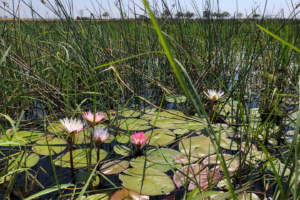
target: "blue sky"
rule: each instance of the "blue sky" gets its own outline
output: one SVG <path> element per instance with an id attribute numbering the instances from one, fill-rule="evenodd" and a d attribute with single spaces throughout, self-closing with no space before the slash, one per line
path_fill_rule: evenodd
<path id="1" fill-rule="evenodd" d="M 120 17 L 119 11 L 114 3 L 116 0 L 60 0 L 63 2 L 73 2 L 74 14 L 75 17 L 79 15 L 79 10 L 83 10 L 84 16 L 89 16 L 91 12 L 96 15 L 108 11 L 111 17 L 115 17 L 116 18 Z M 263 14 L 264 9 L 266 0 L 211 0 L 211 6 L 212 10 L 217 11 L 217 1 L 219 4 L 219 8 L 221 12 L 226 11 L 233 15 L 236 11 L 249 15 L 253 10 L 253 9 L 257 8 L 256 13 Z M 300 3 L 300 0 L 278 0 L 268 0 L 266 8 L 266 13 L 272 15 L 276 15 L 288 17 L 291 12 L 296 4 Z M 208 0 L 165 0 L 170 8 L 175 4 L 173 9 L 175 14 L 176 8 L 178 9 L 180 4 L 182 11 L 190 11 L 202 14 L 203 10 L 206 8 L 205 3 Z M 40 0 L 25 0 L 26 3 L 31 1 L 34 9 L 38 11 L 41 16 L 49 18 L 54 18 L 55 14 L 46 7 Z M 138 14 L 143 14 L 143 12 L 138 6 L 140 6 L 143 8 L 142 0 L 122 0 L 124 8 L 126 12 L 129 17 L 133 17 L 132 12 L 128 9 L 129 7 L 133 10 L 134 6 L 133 2 L 135 2 L 137 6 L 135 6 L 136 12 Z M 21 17 L 30 17 L 30 13 L 28 9 L 23 2 L 21 5 Z M 157 1 L 157 8 L 161 10 L 162 8 L 162 4 L 161 0 L 148 0 L 153 7 Z M 18 0 L 0 0 L 1 1 L 5 1 L 9 3 L 11 10 L 13 7 L 13 3 L 15 3 L 15 10 Z M 0 16 L 4 15 L 3 10 L 0 11 Z M 54 5 L 54 0 L 50 0 L 48 1 Z M 300 10 L 299 6 L 298 11 Z M 44 0 L 47 2 L 48 0 Z M 196 8 L 196 12 L 194 8 Z"/>

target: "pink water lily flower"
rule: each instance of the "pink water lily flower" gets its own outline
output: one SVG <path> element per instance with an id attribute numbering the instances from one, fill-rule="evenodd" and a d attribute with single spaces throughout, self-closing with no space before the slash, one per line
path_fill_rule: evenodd
<path id="1" fill-rule="evenodd" d="M 105 142 L 110 136 L 111 134 L 108 133 L 108 129 L 103 129 L 103 127 L 99 128 L 95 128 L 94 133 L 94 139 L 96 143 L 101 144 Z"/>
<path id="2" fill-rule="evenodd" d="M 94 114 L 90 111 L 86 112 L 83 112 L 83 118 L 88 121 L 89 121 L 92 126 L 95 125 L 101 121 L 105 116 L 105 114 L 103 113 L 98 113 L 100 112 L 95 113 L 95 121 L 94 118 Z"/>
<path id="3" fill-rule="evenodd" d="M 64 127 L 64 129 L 63 130 L 69 133 L 70 134 L 72 134 L 82 131 L 83 129 L 84 124 L 82 123 L 80 119 L 78 121 L 75 117 L 74 119 L 70 118 L 71 119 L 65 118 L 60 120 L 62 124 Z M 61 127 L 59 128 L 63 129 Z"/>
<path id="4" fill-rule="evenodd" d="M 132 135 L 131 140 L 136 146 L 138 150 L 139 149 L 143 146 L 145 145 L 149 138 L 149 136 L 146 140 L 145 138 L 145 134 L 142 132 L 136 132 Z"/>

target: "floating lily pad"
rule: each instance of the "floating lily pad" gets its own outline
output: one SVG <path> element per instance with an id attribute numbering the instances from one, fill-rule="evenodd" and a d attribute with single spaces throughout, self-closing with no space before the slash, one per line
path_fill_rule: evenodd
<path id="1" fill-rule="evenodd" d="M 88 171 L 81 171 L 77 173 L 76 174 L 76 182 L 78 183 L 85 184 L 89 177 Z M 93 186 L 95 186 L 99 185 L 100 181 L 100 180 L 99 176 L 95 175 L 94 175 L 91 181 Z"/>
<path id="2" fill-rule="evenodd" d="M 238 199 L 251 200 L 249 199 L 255 200 L 259 200 L 262 198 L 259 198 L 256 194 L 252 193 L 239 193 L 236 198 Z"/>
<path id="3" fill-rule="evenodd" d="M 67 148 L 67 144 L 63 139 L 59 138 L 54 138 L 53 136 L 47 137 L 49 138 L 45 138 L 38 141 L 35 144 L 32 148 L 32 150 L 36 153 L 40 155 L 49 155 L 49 149 L 51 154 L 52 155 L 54 155 L 54 153 L 58 154 L 65 150 Z M 48 140 L 48 144 L 47 146 L 47 142 Z M 48 147 L 49 144 L 49 148 Z M 59 146 L 60 145 L 62 146 Z"/>
<path id="4" fill-rule="evenodd" d="M 90 132 L 84 131 L 82 131 L 80 132 L 76 134 L 75 133 L 74 142 L 76 144 L 88 144 L 90 143 L 90 139 L 89 138 L 91 137 Z"/>
<path id="5" fill-rule="evenodd" d="M 81 199 L 79 200 L 109 200 L 109 195 L 107 194 L 95 194 L 97 195 L 93 195 L 86 197 L 85 196 L 81 197 Z"/>
<path id="6" fill-rule="evenodd" d="M 285 171 L 284 175 L 283 172 L 283 170 L 285 165 L 283 163 L 282 164 L 280 160 L 276 159 L 277 160 L 272 160 L 273 163 L 277 172 L 279 175 L 280 176 L 288 176 L 290 173 L 290 169 L 287 168 Z M 273 168 L 272 168 L 270 163 L 268 163 L 266 167 L 266 170 L 269 170 L 273 172 Z"/>
<path id="7" fill-rule="evenodd" d="M 120 174 L 119 176 L 120 180 L 124 183 L 122 185 L 127 189 L 132 190 L 139 193 L 140 192 L 144 195 L 154 196 L 166 194 L 171 192 L 175 190 L 175 186 L 173 182 L 168 175 L 158 170 L 150 168 L 146 169 L 140 168 L 131 168 L 123 172 L 126 174 Z"/>
<path id="8" fill-rule="evenodd" d="M 238 146 L 237 143 L 230 139 L 225 138 L 221 138 L 220 145 L 222 148 L 228 149 L 233 151 L 237 151 L 238 150 Z"/>
<path id="9" fill-rule="evenodd" d="M 147 108 L 143 109 L 144 113 L 153 113 L 157 111 L 157 109 L 155 108 L 149 107 L 145 107 Z"/>
<path id="10" fill-rule="evenodd" d="M 150 199 L 149 196 L 145 195 L 142 195 L 136 192 L 122 188 L 122 189 L 113 194 L 110 200 L 130 200 L 128 199 L 137 200 L 148 200 Z"/>
<path id="11" fill-rule="evenodd" d="M 247 161 L 253 164 L 257 163 L 258 162 L 266 161 L 267 159 L 267 158 L 264 152 L 260 151 L 253 151 L 255 152 L 248 153 L 247 157 L 246 158 Z"/>
<path id="12" fill-rule="evenodd" d="M 156 121 L 155 127 L 157 127 L 163 129 L 179 129 L 182 127 L 178 127 L 178 125 L 185 124 L 187 124 L 187 122 L 182 120 L 172 119 L 160 119 Z M 155 121 L 151 121 L 150 123 L 153 127 Z"/>
<path id="13" fill-rule="evenodd" d="M 174 162 L 170 163 L 170 166 L 166 161 L 164 164 L 160 164 L 154 163 L 148 160 L 147 161 L 145 166 L 145 156 L 139 156 L 141 157 L 133 158 L 130 162 L 131 166 L 135 168 L 151 168 L 156 169 L 163 172 L 166 172 L 170 170 L 172 165 L 174 169 L 179 168 L 181 168 L 181 165 L 174 165 Z"/>
<path id="14" fill-rule="evenodd" d="M 217 155 L 213 155 L 211 156 L 210 156 L 204 159 L 202 162 L 203 166 L 204 165 L 220 164 L 221 162 L 221 158 L 218 158 Z M 223 155 L 225 162 L 226 162 L 232 159 L 233 157 L 233 155 L 227 154 L 223 154 Z"/>
<path id="15" fill-rule="evenodd" d="M 187 129 L 177 129 L 173 131 L 175 134 L 182 135 L 187 133 L 190 131 Z"/>
<path id="16" fill-rule="evenodd" d="M 125 124 L 125 119 L 120 119 L 122 120 L 118 120 L 118 124 L 120 124 L 120 128 L 126 130 L 127 130 L 127 128 L 126 123 L 127 123 L 129 131 L 139 131 L 146 130 L 151 128 L 152 127 L 148 125 L 150 124 L 145 120 L 139 119 L 127 119 Z"/>
<path id="17" fill-rule="evenodd" d="M 36 165 L 40 159 L 40 158 L 37 154 L 33 153 L 30 154 L 28 153 L 24 154 L 21 154 L 16 157 L 10 161 L 9 162 L 9 170 L 13 170 L 17 168 L 19 166 L 19 162 L 21 166 L 26 168 L 30 168 Z"/>
<path id="18" fill-rule="evenodd" d="M 176 94 L 171 94 L 173 95 L 169 95 L 165 98 L 166 100 L 167 101 L 171 103 L 175 103 L 174 102 L 178 103 L 182 103 L 186 101 L 187 99 L 188 98 L 184 95 Z"/>
<path id="19" fill-rule="evenodd" d="M 217 185 L 218 188 L 225 189 L 229 190 L 229 184 L 227 180 L 228 179 L 224 179 L 220 181 L 219 181 Z M 232 183 L 231 179 L 230 180 Z"/>
<path id="20" fill-rule="evenodd" d="M 146 131 L 145 138 L 147 138 L 151 136 L 147 142 L 147 144 L 151 145 L 152 146 L 156 146 L 156 143 L 159 146 L 165 146 L 174 142 L 176 138 L 176 135 L 171 131 L 167 129 L 155 129 L 155 130 L 147 132 Z"/>
<path id="21" fill-rule="evenodd" d="M 159 116 L 161 117 L 173 119 L 185 120 L 185 118 L 181 117 L 179 117 L 181 116 L 185 116 L 186 118 L 186 116 L 183 112 L 176 110 L 167 110 L 170 112 L 175 113 L 173 114 L 163 111 L 165 112 L 160 112 Z M 174 114 L 178 114 L 176 115 L 174 115 Z M 176 116 L 179 115 L 181 115 L 179 116 Z"/>
<path id="22" fill-rule="evenodd" d="M 176 124 L 177 129 L 178 128 L 191 130 L 195 130 L 206 127 L 208 125 L 199 122 L 191 121 L 186 121 L 186 123 L 184 124 Z"/>
<path id="23" fill-rule="evenodd" d="M 56 121 L 51 123 L 47 126 L 47 128 L 48 132 L 54 134 L 61 134 L 64 132 L 61 128 L 57 127 L 59 126 L 63 128 L 64 127 L 60 121 Z"/>
<path id="24" fill-rule="evenodd" d="M 123 113 L 120 109 L 119 114 L 120 115 L 127 118 L 132 117 L 139 117 L 141 114 L 141 112 L 135 110 L 129 109 L 125 109 L 124 108 Z"/>
<path id="25" fill-rule="evenodd" d="M 114 142 L 115 137 L 112 133 L 110 136 L 104 143 L 108 144 L 112 142 L 113 140 Z"/>
<path id="26" fill-rule="evenodd" d="M 12 133 L 8 134 L 8 138 L 11 140 L 7 140 L 6 136 L 4 135 L 1 136 L 0 139 L 3 142 L 7 142 L 9 141 L 19 143 L 21 145 L 23 145 L 34 142 L 38 140 L 43 136 L 44 136 L 44 133 L 39 131 L 34 130 L 32 131 L 17 131 L 15 135 L 12 131 Z M 9 146 L 8 144 L 6 145 L 1 145 L 4 146 Z"/>
<path id="27" fill-rule="evenodd" d="M 77 150 L 73 150 L 73 160 L 74 168 L 78 168 L 87 167 L 87 159 L 89 159 L 89 150 L 87 149 L 75 149 Z M 61 155 L 54 160 L 55 165 L 59 166 L 66 167 L 70 168 L 70 152 L 66 152 L 68 153 Z M 93 149 L 92 154 L 92 165 L 95 165 L 97 162 L 97 150 Z M 101 149 L 100 150 L 100 160 L 104 160 L 107 155 L 107 153 L 105 150 Z"/>
<path id="28" fill-rule="evenodd" d="M 200 159 L 192 157 L 188 158 L 185 154 L 180 154 L 176 156 L 175 156 L 173 161 L 175 162 L 173 163 L 183 164 L 194 163 L 198 161 Z"/>
<path id="29" fill-rule="evenodd" d="M 179 149 L 182 154 L 186 154 L 188 156 L 186 157 L 191 156 L 196 158 L 200 158 L 208 156 L 214 154 L 215 152 L 213 145 L 209 137 L 202 136 L 199 136 L 195 137 L 191 137 L 187 139 L 182 141 L 179 146 Z"/>
<path id="30" fill-rule="evenodd" d="M 114 145 L 114 150 L 117 154 L 122 155 L 126 155 L 130 153 L 131 152 L 129 148 L 123 145 L 116 145 L 115 147 Z"/>
<path id="31" fill-rule="evenodd" d="M 122 172 L 128 168 L 129 166 L 129 162 L 125 160 L 121 161 L 122 160 L 116 160 L 118 161 L 114 161 L 104 164 L 101 168 L 101 173 L 106 174 L 104 175 L 118 174 Z"/>
<path id="32" fill-rule="evenodd" d="M 128 135 L 120 134 L 121 135 L 117 135 L 116 138 L 119 143 L 123 143 L 124 144 L 128 143 L 130 139 L 129 139 Z"/>
<path id="33" fill-rule="evenodd" d="M 175 156 L 179 155 L 180 153 L 179 151 L 172 149 L 162 148 L 160 149 L 152 149 L 148 151 L 146 155 L 148 160 L 154 163 L 163 164 L 168 164 L 168 163 L 172 164 Z"/>

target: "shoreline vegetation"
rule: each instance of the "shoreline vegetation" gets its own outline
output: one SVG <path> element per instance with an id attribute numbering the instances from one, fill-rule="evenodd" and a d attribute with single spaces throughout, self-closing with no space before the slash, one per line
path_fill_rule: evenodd
<path id="1" fill-rule="evenodd" d="M 205 1 L 205 9 L 183 12 L 179 4 L 168 5 L 162 0 L 163 9 L 150 5 L 144 0 L 141 10 L 144 14 L 130 20 L 125 13 L 130 10 L 121 0 L 115 3 L 123 19 L 110 19 L 110 13 L 106 12 L 85 17 L 84 10 L 78 10 L 78 17 L 71 18 L 68 13 L 73 13 L 72 7 L 65 7 L 62 0 L 57 0 L 55 6 L 43 1 L 59 19 L 28 18 L 19 19 L 19 12 L 11 11 L 12 18 L 0 18 L 0 199 L 30 199 L 88 200 L 99 199 L 106 200 L 135 199 L 145 200 L 164 199 L 204 200 L 237 199 L 298 199 L 300 195 L 300 146 L 299 137 L 300 56 L 299 5 L 295 6 L 288 18 L 271 17 L 255 8 L 247 18 L 242 12 L 236 16 L 225 11 L 221 13 L 211 7 L 210 1 Z M 3 13 L 9 12 L 9 4 L 5 1 Z M 33 9 L 23 0 L 22 5 Z M 38 16 L 37 12 L 31 10 L 33 16 Z"/>

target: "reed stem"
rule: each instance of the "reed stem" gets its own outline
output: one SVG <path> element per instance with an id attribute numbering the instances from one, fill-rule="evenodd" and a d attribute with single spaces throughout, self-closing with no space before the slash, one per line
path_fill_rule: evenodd
<path id="1" fill-rule="evenodd" d="M 97 164 L 99 162 L 100 158 L 100 148 L 101 144 L 99 142 L 98 146 L 97 159 Z M 97 167 L 98 170 L 100 170 L 100 162 Z"/>
<path id="2" fill-rule="evenodd" d="M 209 120 L 212 121 L 213 111 L 214 105 L 214 101 L 213 99 L 210 110 Z"/>

